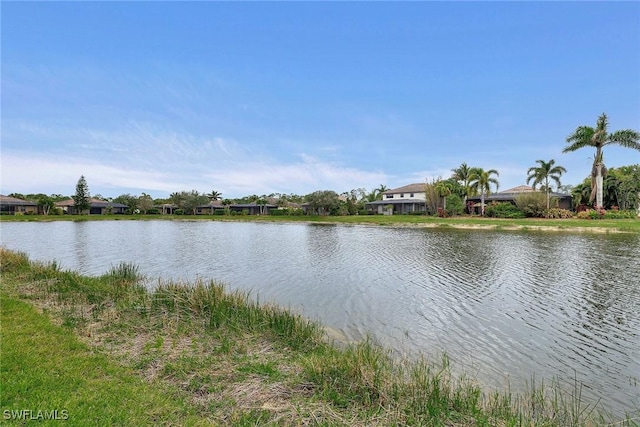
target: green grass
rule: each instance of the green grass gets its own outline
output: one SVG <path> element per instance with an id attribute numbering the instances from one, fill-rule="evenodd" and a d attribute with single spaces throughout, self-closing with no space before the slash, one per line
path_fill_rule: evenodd
<path id="1" fill-rule="evenodd" d="M 428 216 L 402 215 L 385 216 L 381 215 L 325 216 L 304 215 L 300 216 L 271 216 L 267 215 L 259 216 L 254 215 L 250 216 L 189 215 L 185 216 L 167 215 L 96 215 L 78 216 L 74 215 L 42 216 L 27 215 L 19 216 L 0 216 L 0 221 L 18 221 L 22 222 L 41 221 L 78 221 L 133 220 L 170 220 L 193 221 L 228 221 L 251 222 L 299 222 L 376 225 L 386 226 L 393 225 L 401 226 L 406 225 L 461 228 L 470 227 L 507 229 L 512 228 L 526 228 L 530 230 L 544 229 L 569 231 L 573 230 L 585 231 L 591 229 L 602 229 L 614 232 L 627 232 L 640 233 L 640 219 L 608 219 L 596 220 L 572 218 L 568 219 L 555 219 L 533 218 L 511 219 L 487 218 L 475 216 L 463 216 L 447 218 L 443 218 Z"/>
<path id="2" fill-rule="evenodd" d="M 1 383 L 0 406 L 1 410 L 66 411 L 70 425 L 188 425 L 211 423 L 215 425 L 322 425 L 333 426 L 448 425 L 477 426 L 591 426 L 615 422 L 622 426 L 638 425 L 630 413 L 624 421 L 604 415 L 580 401 L 580 385 L 566 392 L 554 384 L 531 384 L 530 390 L 524 394 L 486 393 L 473 378 L 454 376 L 447 360 L 397 360 L 385 349 L 368 340 L 350 345 L 336 345 L 327 341 L 321 326 L 273 305 L 259 305 L 242 292 L 230 292 L 217 283 L 166 283 L 149 292 L 137 283 L 137 267 L 125 263 L 96 278 L 61 270 L 54 264 L 30 262 L 24 254 L 4 250 L 0 250 L 2 322 Z"/>
<path id="3" fill-rule="evenodd" d="M 0 407 L 4 418 L 12 418 L 6 411 L 14 411 L 14 417 L 38 418 L 38 411 L 45 411 L 67 421 L 66 425 L 135 425 L 206 424 L 206 418 L 198 415 L 181 397 L 161 385 L 146 383 L 129 369 L 117 365 L 105 355 L 93 350 L 83 343 L 66 328 L 52 324 L 46 315 L 39 314 L 31 305 L 2 294 L 0 298 L 2 327 L 2 354 Z M 25 409 L 33 413 L 20 413 Z"/>

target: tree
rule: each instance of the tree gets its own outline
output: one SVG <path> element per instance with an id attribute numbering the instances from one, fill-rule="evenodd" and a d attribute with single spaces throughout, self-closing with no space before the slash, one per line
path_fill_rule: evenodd
<path id="1" fill-rule="evenodd" d="M 490 194 L 491 190 L 491 184 L 495 185 L 497 190 L 499 186 L 498 180 L 491 175 L 499 176 L 498 170 L 492 169 L 485 171 L 481 168 L 473 168 L 473 172 L 470 178 L 470 188 L 474 191 L 480 192 L 481 196 L 481 215 L 484 216 L 485 210 L 485 194 Z"/>
<path id="2" fill-rule="evenodd" d="M 554 181 L 559 188 L 561 184 L 560 179 L 563 173 L 566 173 L 566 169 L 561 166 L 554 166 L 556 160 L 552 159 L 548 162 L 541 160 L 535 160 L 540 166 L 528 168 L 527 185 L 533 180 L 533 188 L 535 189 L 538 184 L 543 184 L 546 195 L 547 209 L 550 209 L 550 193 L 551 189 L 549 185 L 549 181 L 550 179 Z"/>
<path id="3" fill-rule="evenodd" d="M 591 194 L 591 183 L 588 177 L 584 182 L 577 185 L 572 189 L 571 193 L 573 201 L 574 206 L 578 209 L 580 209 L 580 206 L 587 205 L 589 202 L 589 198 Z"/>
<path id="4" fill-rule="evenodd" d="M 191 213 L 195 215 L 198 207 L 206 204 L 209 200 L 206 194 L 201 194 L 196 190 L 192 190 L 189 192 L 182 192 L 177 195 L 177 197 L 173 197 L 176 193 L 171 194 L 173 200 L 175 200 L 177 205 L 185 211 L 191 211 Z"/>
<path id="5" fill-rule="evenodd" d="M 84 176 L 82 174 L 76 185 L 76 191 L 74 196 L 72 197 L 74 201 L 74 207 L 77 213 L 82 213 L 90 208 L 90 195 L 88 185 Z"/>
<path id="6" fill-rule="evenodd" d="M 39 209 L 41 209 L 44 215 L 47 216 L 52 208 L 54 207 L 54 200 L 50 197 L 43 194 L 37 198 L 37 205 Z"/>
<path id="7" fill-rule="evenodd" d="M 316 191 L 306 196 L 306 199 L 309 204 L 309 208 L 315 213 L 321 215 L 327 215 L 338 210 L 339 206 L 339 195 L 333 191 L 326 190 L 324 191 Z"/>
<path id="8" fill-rule="evenodd" d="M 466 202 L 467 197 L 474 195 L 471 184 L 472 177 L 474 172 L 477 168 L 469 167 L 464 161 L 458 168 L 452 169 L 453 174 L 452 178 L 459 182 L 462 186 L 464 190 L 464 201 Z"/>
<path id="9" fill-rule="evenodd" d="M 153 208 L 154 204 L 153 198 L 149 195 L 143 192 L 139 198 L 138 197 L 137 204 L 138 208 L 146 215 L 147 211 Z"/>
<path id="10" fill-rule="evenodd" d="M 210 201 L 216 201 L 221 199 L 223 194 L 217 191 L 213 190 L 210 193 L 206 194 Z"/>
<path id="11" fill-rule="evenodd" d="M 380 194 L 384 193 L 384 192 L 388 191 L 388 187 L 382 184 L 381 184 L 378 189 L 375 190 Z"/>
<path id="12" fill-rule="evenodd" d="M 443 180 L 439 179 L 435 185 L 435 191 L 443 200 L 443 210 L 446 211 L 446 198 L 452 194 L 452 183 L 447 180 Z"/>
<path id="13" fill-rule="evenodd" d="M 603 146 L 614 144 L 640 151 L 640 133 L 631 129 L 619 130 L 612 133 L 607 132 L 608 124 L 608 118 L 604 112 L 597 120 L 596 127 L 584 126 L 579 126 L 576 131 L 566 138 L 568 145 L 563 149 L 563 153 L 572 152 L 585 147 L 594 147 L 596 151 L 594 158 L 591 175 L 592 189 L 590 201 L 596 200 L 596 208 L 603 207 L 603 178 L 606 174 L 606 170 L 604 165 L 603 150 Z"/>
<path id="14" fill-rule="evenodd" d="M 123 204 L 128 206 L 128 213 L 133 213 L 138 206 L 139 198 L 133 195 L 126 193 L 127 194 L 122 194 L 118 196 L 111 201 L 114 203 L 118 203 Z"/>

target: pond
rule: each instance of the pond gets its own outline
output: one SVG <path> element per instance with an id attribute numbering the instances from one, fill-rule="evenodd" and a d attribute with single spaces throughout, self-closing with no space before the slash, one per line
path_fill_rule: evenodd
<path id="1" fill-rule="evenodd" d="M 32 260 L 57 261 L 62 267 L 97 276 L 120 262 L 134 262 L 148 278 L 192 281 L 198 278 L 222 281 L 230 288 L 247 290 L 261 301 L 272 301 L 325 324 L 342 340 L 358 340 L 368 335 L 398 354 L 412 356 L 420 353 L 436 359 L 445 351 L 455 368 L 467 372 L 488 388 L 520 390 L 535 376 L 536 381 L 556 379 L 571 390 L 575 380 L 582 383 L 582 400 L 618 414 L 640 410 L 640 234 L 597 234 L 433 229 L 394 227 L 204 221 L 67 221 L 42 223 L 2 222 L 0 242 L 5 248 L 27 252 Z"/>

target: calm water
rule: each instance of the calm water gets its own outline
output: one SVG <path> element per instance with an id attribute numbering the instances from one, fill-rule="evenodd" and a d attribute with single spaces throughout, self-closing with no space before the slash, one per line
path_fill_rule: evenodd
<path id="1" fill-rule="evenodd" d="M 56 260 L 64 267 L 96 276 L 121 261 L 136 263 L 148 277 L 179 280 L 214 279 L 227 283 L 229 287 L 248 290 L 262 301 L 271 300 L 330 326 L 345 340 L 358 340 L 369 334 L 377 341 L 402 354 L 424 354 L 434 358 L 446 351 L 457 368 L 463 368 L 488 387 L 520 389 L 535 374 L 536 380 L 556 378 L 569 387 L 576 378 L 583 383 L 582 399 L 616 413 L 640 411 L 640 236 L 591 234 L 473 231 L 326 225 L 156 221 L 104 221 L 96 222 L 8 223 L 0 224 L 1 244 L 7 248 L 27 252 L 33 260 Z"/>

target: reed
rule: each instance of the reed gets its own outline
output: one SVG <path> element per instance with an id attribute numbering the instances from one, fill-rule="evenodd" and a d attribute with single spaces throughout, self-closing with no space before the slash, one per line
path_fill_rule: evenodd
<path id="1" fill-rule="evenodd" d="M 400 360 L 368 338 L 350 345 L 335 345 L 327 340 L 320 325 L 274 305 L 260 304 L 246 292 L 228 290 L 220 283 L 199 281 L 195 283 L 160 283 L 150 291 L 138 282 L 142 277 L 134 264 L 119 264 L 100 277 L 88 277 L 59 269 L 58 265 L 30 262 L 26 255 L 2 249 L 0 253 L 3 298 L 26 299 L 44 309 L 64 326 L 150 383 L 159 390 L 171 390 L 189 403 L 191 413 L 206 414 L 206 419 L 220 425 L 381 425 L 589 426 L 594 425 L 638 426 L 637 414 L 628 414 L 622 419 L 604 414 L 583 402 L 580 383 L 576 380 L 571 390 L 564 390 L 557 381 L 546 383 L 532 378 L 526 392 L 515 394 L 509 389 L 499 392 L 485 392 L 473 378 L 454 374 L 445 355 L 438 362 L 425 359 Z M 3 325 L 3 332 L 17 328 L 18 320 Z M 27 400 L 20 404 L 36 406 L 39 402 Z M 17 362 L 3 359 L 3 367 Z"/>

